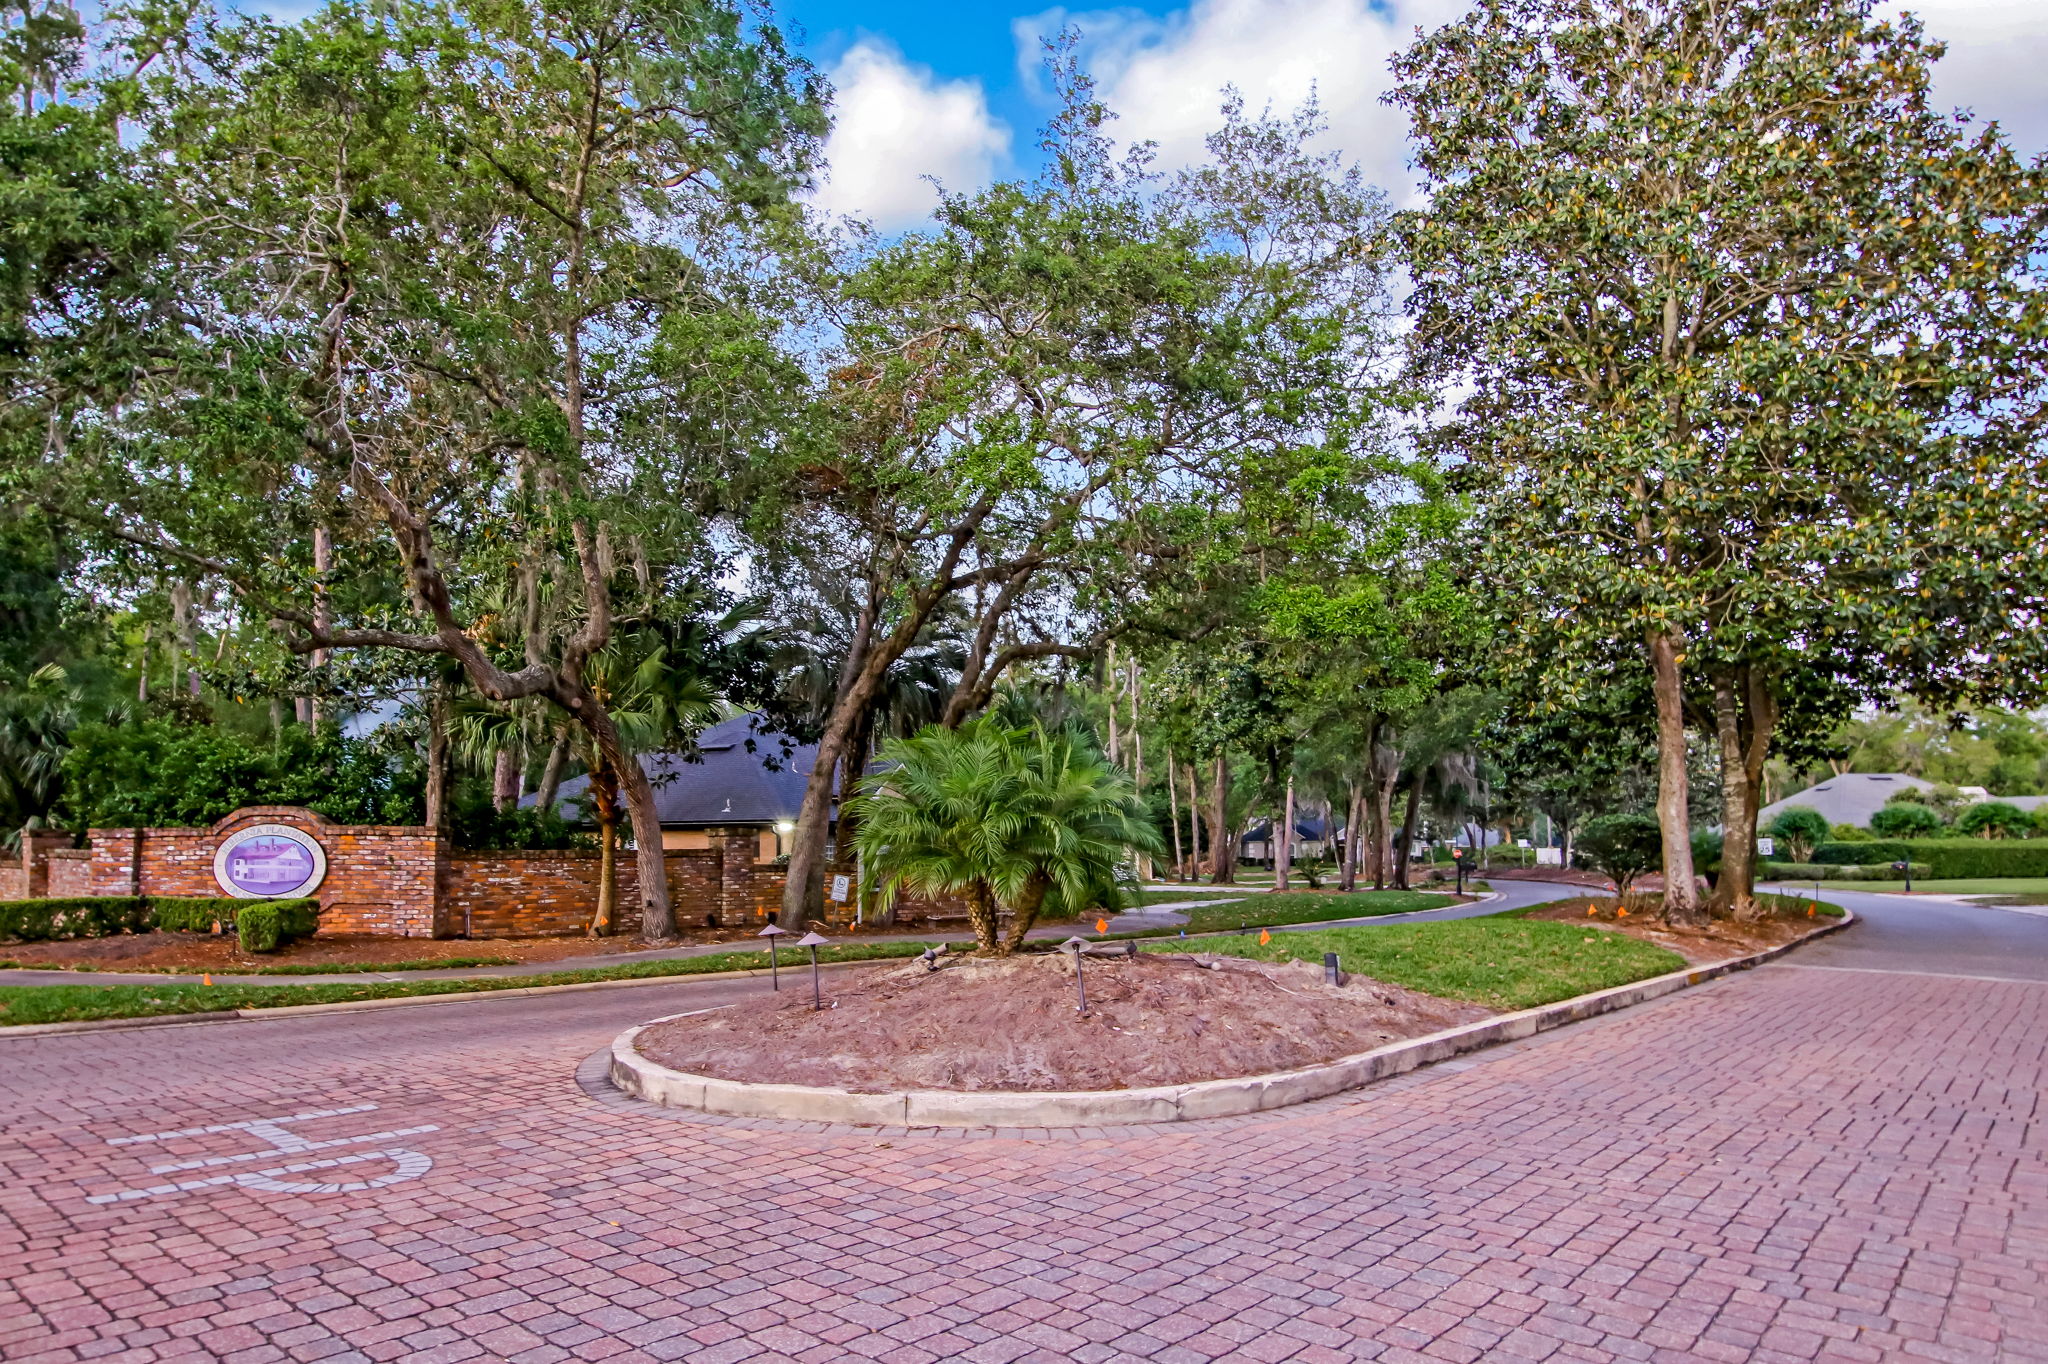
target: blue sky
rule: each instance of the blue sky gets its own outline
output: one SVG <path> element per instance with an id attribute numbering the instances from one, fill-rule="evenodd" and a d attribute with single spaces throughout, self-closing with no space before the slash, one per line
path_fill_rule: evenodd
<path id="1" fill-rule="evenodd" d="M 1071 23 L 1084 34 L 1083 56 L 1126 134 L 1158 141 L 1168 164 L 1196 156 L 1224 84 L 1236 84 L 1256 103 L 1292 107 L 1314 89 L 1330 118 L 1329 140 L 1401 199 L 1410 187 L 1399 117 L 1380 104 L 1388 56 L 1406 43 L 1416 26 L 1431 27 L 1459 14 L 1468 0 L 1147 0 L 1129 4 L 945 2 L 938 0 L 780 0 L 776 12 L 803 35 L 803 49 L 831 75 L 839 93 L 838 123 L 829 152 L 834 174 L 821 195 L 827 206 L 870 218 L 889 231 L 921 219 L 933 197 L 919 176 L 936 175 L 950 188 L 965 189 L 1030 167 L 1047 104 L 1036 79 L 1038 37 Z M 2032 153 L 2048 146 L 2048 0 L 1880 0 L 1880 9 L 1910 8 L 1951 50 L 1936 76 L 1938 98 L 2003 122 L 2016 143 Z"/>

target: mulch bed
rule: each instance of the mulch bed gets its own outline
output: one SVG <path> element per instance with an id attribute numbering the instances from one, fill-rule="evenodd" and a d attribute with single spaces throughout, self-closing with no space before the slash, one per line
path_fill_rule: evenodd
<path id="1" fill-rule="evenodd" d="M 1706 965 L 1792 942 L 1833 921 L 1796 912 L 1780 912 L 1756 921 L 1717 919 L 1698 927 L 1673 926 L 1658 920 L 1654 903 L 1646 907 L 1628 907 L 1612 896 L 1575 898 L 1525 911 L 1521 917 L 1583 923 L 1591 921 L 1681 954 L 1690 966 Z"/>
<path id="2" fill-rule="evenodd" d="M 1316 965 L 1143 953 L 1135 958 L 1090 957 L 1084 965 L 1089 1013 L 1079 1014 L 1071 960 L 1054 954 L 990 961 L 954 956 L 933 972 L 921 962 L 827 977 L 824 1012 L 812 1012 L 808 974 L 785 972 L 784 989 L 737 1006 L 656 1025 L 638 1039 L 641 1053 L 672 1069 L 742 1081 L 787 1083 L 874 1092 L 903 1089 L 1041 1091 L 1118 1089 L 1255 1075 L 1331 1060 L 1489 1016 L 1492 1011 L 1357 977 L 1332 990 Z"/>

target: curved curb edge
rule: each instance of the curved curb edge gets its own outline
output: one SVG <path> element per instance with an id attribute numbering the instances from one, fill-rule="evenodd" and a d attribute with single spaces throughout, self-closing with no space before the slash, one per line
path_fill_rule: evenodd
<path id="1" fill-rule="evenodd" d="M 1752 969 L 1858 921 L 1846 908 L 1842 917 L 1793 942 L 1722 962 L 1683 970 L 1434 1033 L 1310 1067 L 1256 1076 L 1118 1091 L 1020 1092 L 904 1091 L 868 1094 L 834 1088 L 732 1081 L 677 1071 L 648 1060 L 637 1051 L 637 1036 L 660 1018 L 625 1030 L 610 1045 L 610 1079 L 621 1092 L 652 1103 L 731 1116 L 871 1126 L 1049 1128 L 1125 1126 L 1237 1116 L 1299 1104 L 1360 1087 L 1465 1053 L 1644 1003 L 1738 971 Z"/>

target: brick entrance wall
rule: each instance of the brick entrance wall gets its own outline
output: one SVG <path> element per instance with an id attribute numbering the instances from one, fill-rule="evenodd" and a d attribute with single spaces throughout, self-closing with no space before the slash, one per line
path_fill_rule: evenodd
<path id="1" fill-rule="evenodd" d="M 564 935 L 585 932 L 596 911 L 600 857 L 596 851 L 455 851 L 436 831 L 411 826 L 342 826 L 297 807 L 248 807 L 207 828 L 94 829 L 84 850 L 65 847 L 69 836 L 25 835 L 21 866 L 0 868 L 0 900 L 37 896 L 144 895 L 212 897 L 225 894 L 213 876 L 213 856 L 224 838 L 257 824 L 285 824 L 312 837 L 327 854 L 328 872 L 317 893 L 321 932 L 476 939 Z M 784 866 L 762 859 L 765 841 L 756 827 L 710 830 L 701 847 L 666 850 L 664 859 L 676 923 L 682 929 L 757 927 L 779 910 L 785 879 Z M 620 849 L 617 860 L 618 932 L 639 933 L 638 864 L 631 849 Z M 964 906 L 903 898 L 895 920 L 905 925 L 964 918 Z M 850 926 L 855 906 L 827 900 L 827 924 Z M 855 876 L 853 865 L 827 867 L 827 886 L 835 875 Z"/>

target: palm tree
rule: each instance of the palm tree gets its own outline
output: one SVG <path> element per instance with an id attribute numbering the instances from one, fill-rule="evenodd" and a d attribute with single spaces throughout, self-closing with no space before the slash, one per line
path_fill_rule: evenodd
<path id="1" fill-rule="evenodd" d="M 892 904 L 899 891 L 965 897 L 980 955 L 1007 955 L 1017 950 L 1043 910 L 1075 912 L 1113 892 L 1116 870 L 1132 850 L 1158 852 L 1160 839 L 1129 778 L 1071 732 L 1007 727 L 996 716 L 986 716 L 949 731 L 938 726 L 884 745 L 881 770 L 854 802 L 858 845 L 884 905 Z M 1008 938 L 998 937 L 998 914 L 1006 908 L 1013 916 Z"/>

